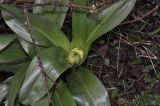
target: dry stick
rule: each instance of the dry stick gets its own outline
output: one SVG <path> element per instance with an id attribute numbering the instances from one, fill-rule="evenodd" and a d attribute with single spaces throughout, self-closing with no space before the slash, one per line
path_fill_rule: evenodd
<path id="1" fill-rule="evenodd" d="M 101 7 L 105 5 L 106 4 L 112 3 L 112 1 L 110 0 L 106 0 L 108 1 L 103 0 L 102 3 L 101 3 L 95 6 L 100 7 Z"/>
<path id="2" fill-rule="evenodd" d="M 54 2 L 50 2 L 48 3 L 44 3 L 32 4 L 28 4 L 26 3 L 22 4 L 18 5 L 20 4 L 6 3 L 0 3 L 2 4 L 6 4 L 13 5 L 18 7 L 22 7 L 22 9 L 25 5 L 25 8 L 29 8 L 28 9 L 36 7 L 45 6 L 51 6 L 64 7 L 70 7 L 68 8 L 72 7 L 75 8 L 79 8 L 87 10 L 92 10 L 92 7 L 90 6 L 86 6 L 78 5 L 71 3 L 66 4 Z"/>
<path id="3" fill-rule="evenodd" d="M 146 47 L 142 45 L 142 46 L 145 50 L 148 56 L 143 56 L 143 57 L 148 58 L 149 57 L 150 60 L 154 70 L 154 71 L 156 75 L 156 70 L 154 65 L 152 59 L 155 59 L 156 56 L 153 54 L 151 54 L 155 57 L 151 57 L 150 55 L 151 51 L 149 51 Z M 126 39 L 122 34 L 121 36 L 125 38 L 125 39 L 121 39 L 127 41 L 129 45 L 133 47 L 138 50 L 141 50 L 135 46 L 135 45 L 128 41 L 130 40 Z"/>
<path id="4" fill-rule="evenodd" d="M 128 21 L 120 24 L 120 25 L 124 25 L 136 22 L 141 20 L 146 17 L 150 15 L 154 12 L 159 9 L 160 5 L 159 3 L 156 7 L 151 10 L 141 17 L 137 18 L 134 20 Z"/>
<path id="5" fill-rule="evenodd" d="M 117 59 L 117 75 L 119 79 L 121 74 L 119 72 L 119 66 L 120 54 L 121 42 L 121 37 L 122 37 L 120 33 L 119 42 L 118 48 Z"/>
<path id="6" fill-rule="evenodd" d="M 149 51 L 147 47 L 146 49 L 146 47 L 142 45 L 142 46 L 145 50 L 147 54 L 149 57 L 151 63 L 154 71 L 155 73 L 156 76 L 157 74 L 155 67 L 155 66 L 150 55 L 150 51 Z"/>
<path id="7" fill-rule="evenodd" d="M 86 10 L 93 10 L 91 11 L 96 12 L 97 11 L 97 7 L 100 7 L 101 7 L 101 3 L 100 5 L 95 5 L 96 7 L 90 6 L 85 6 L 73 4 L 74 3 L 70 2 L 67 4 L 60 3 L 56 2 L 51 2 L 47 3 L 43 3 L 35 4 L 30 4 L 26 3 L 22 4 L 6 3 L 0 3 L 2 4 L 6 4 L 13 5 L 18 7 L 22 7 L 22 9 L 25 5 L 25 8 L 29 8 L 28 9 L 41 6 L 56 6 L 61 7 L 76 8 Z M 102 4 L 104 5 L 110 3 L 108 2 L 103 2 Z"/>
<path id="8" fill-rule="evenodd" d="M 36 56 L 37 56 L 38 64 L 40 68 L 42 76 L 44 81 L 44 85 L 48 96 L 48 103 L 53 105 L 53 103 L 52 103 L 50 94 L 48 86 L 46 77 L 45 72 L 45 70 L 42 62 L 39 54 L 39 51 L 35 43 L 36 43 L 36 41 L 34 37 L 33 30 L 32 32 L 32 27 L 28 16 L 28 12 L 26 8 L 24 6 L 24 14 L 27 24 L 28 29 L 31 36 L 32 41 L 34 50 L 35 50 Z"/>
<path id="9" fill-rule="evenodd" d="M 136 48 L 134 49 L 140 51 L 143 50 L 137 47 L 137 46 L 141 44 L 136 45 L 129 40 L 124 36 L 121 34 L 121 37 L 124 37 L 120 39 L 124 40 L 123 41 L 127 42 L 128 46 L 129 44 L 130 46 Z M 144 56 L 140 55 L 139 56 L 146 58 L 157 59 L 157 58 L 152 52 L 153 57 Z M 113 32 L 114 34 L 119 35 L 117 33 Z"/>

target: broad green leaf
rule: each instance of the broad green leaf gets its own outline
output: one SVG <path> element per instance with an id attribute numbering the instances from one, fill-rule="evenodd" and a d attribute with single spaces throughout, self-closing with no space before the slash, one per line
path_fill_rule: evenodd
<path id="1" fill-rule="evenodd" d="M 21 47 L 18 43 L 13 43 L 13 44 L 9 46 L 1 51 L 0 52 L 0 64 L 12 64 L 15 63 L 13 64 L 17 63 L 21 63 L 28 60 L 28 58 L 24 52 Z"/>
<path id="2" fill-rule="evenodd" d="M 46 96 L 44 97 L 40 100 L 30 105 L 31 106 L 49 106 L 48 99 L 48 97 Z"/>
<path id="3" fill-rule="evenodd" d="M 19 37 L 19 41 L 23 49 L 26 53 L 27 54 L 31 57 L 29 58 L 33 58 L 35 55 L 35 51 L 33 47 L 33 44 L 24 40 L 20 38 Z M 39 46 L 37 45 L 36 45 L 37 47 Z"/>
<path id="4" fill-rule="evenodd" d="M 67 13 L 68 7 L 63 6 L 59 7 L 61 6 L 55 6 L 51 5 L 53 6 L 44 6 L 36 7 L 33 9 L 33 13 L 37 14 L 41 14 L 42 15 L 46 18 L 49 19 L 54 23 L 55 23 L 61 28 L 63 24 L 65 17 Z M 35 0 L 35 4 L 44 3 L 48 3 L 50 2 L 64 4 L 68 4 L 68 0 L 57 0 L 59 1 L 55 0 L 54 1 L 52 0 Z"/>
<path id="5" fill-rule="evenodd" d="M 80 69 L 75 70 L 77 69 L 73 70 L 73 71 L 67 78 L 67 82 L 69 89 L 72 94 L 74 98 L 77 103 L 78 106 L 111 106 L 109 101 L 109 97 L 107 92 L 105 88 L 95 75 L 90 72 L 90 71 L 85 68 L 78 68 Z"/>
<path id="6" fill-rule="evenodd" d="M 13 64 L 4 64 L 0 65 L 0 71 L 4 71 L 14 73 L 16 73 L 19 69 L 29 63 L 27 62 L 23 63 Z"/>
<path id="7" fill-rule="evenodd" d="M 28 64 L 26 65 L 20 68 L 22 69 L 18 70 L 18 72 L 13 76 L 9 86 L 8 99 L 8 106 L 15 106 L 15 101 L 20 88 L 26 73 L 27 67 L 28 69 Z"/>
<path id="8" fill-rule="evenodd" d="M 53 25 L 51 21 L 39 16 L 35 15 L 30 15 L 30 20 L 32 24 L 33 28 L 34 30 L 35 28 L 35 31 L 42 33 L 44 37 L 46 37 L 53 45 L 61 47 L 67 51 L 68 51 L 70 44 L 69 40 L 68 39 L 58 26 L 57 27 L 54 23 Z"/>
<path id="9" fill-rule="evenodd" d="M 136 0 L 121 0 L 111 6 L 98 13 L 97 14 L 98 19 L 94 19 L 88 18 L 87 24 L 88 22 L 87 29 L 88 27 L 87 32 L 88 37 L 87 40 L 87 45 L 91 46 L 90 45 L 94 42 L 93 41 L 105 33 L 111 30 L 118 25 L 126 18 L 133 8 L 133 7 L 135 4 Z"/>
<path id="10" fill-rule="evenodd" d="M 37 15 L 29 14 L 30 21 L 33 29 L 33 33 L 35 36 L 38 45 L 39 44 L 45 46 L 49 46 L 52 42 L 52 45 L 60 46 L 66 50 L 68 50 L 70 44 L 68 39 L 65 35 L 57 25 L 53 23 L 49 20 Z M 27 41 L 32 42 L 30 35 L 26 27 L 26 21 L 24 15 L 23 15 L 21 10 L 15 7 L 8 5 L 0 5 L 0 7 L 2 10 L 2 14 L 5 21 L 10 28 L 18 35 L 23 39 Z"/>
<path id="11" fill-rule="evenodd" d="M 66 86 L 65 85 L 63 81 L 60 81 L 56 87 L 56 89 L 53 95 L 53 102 L 55 105 L 56 106 L 76 106 L 75 102 L 70 92 Z"/>
<path id="12" fill-rule="evenodd" d="M 33 13 L 36 14 L 44 15 L 44 16 L 47 14 L 51 14 L 51 13 L 55 7 L 54 5 L 50 6 L 52 5 L 45 5 L 47 6 L 42 6 L 34 7 L 33 9 Z M 55 2 L 52 0 L 35 0 L 34 4 L 42 4 Z M 50 15 L 48 16 L 49 17 L 50 17 Z M 47 16 L 46 16 L 46 17 L 47 17 Z"/>
<path id="13" fill-rule="evenodd" d="M 10 5 L 2 4 L 0 4 L 0 7 L 3 18 L 7 24 L 17 35 L 23 39 L 28 41 L 31 42 L 32 42 L 32 40 L 30 36 L 30 34 L 26 26 L 26 21 L 24 16 L 21 10 L 17 8 Z M 38 33 L 36 36 L 36 40 L 38 43 L 39 44 L 46 46 L 48 46 L 49 45 L 45 38 L 43 37 L 41 33 Z M 39 22 L 41 22 L 40 20 Z"/>
<path id="14" fill-rule="evenodd" d="M 19 37 L 19 41 L 26 54 L 28 54 L 30 58 L 33 58 L 35 55 L 35 51 L 33 47 L 33 44 L 24 40 L 20 38 Z M 39 45 L 36 45 L 39 51 L 41 51 L 45 49 L 47 48 Z"/>
<path id="15" fill-rule="evenodd" d="M 41 69 L 39 67 L 38 62 L 36 56 L 32 61 L 29 67 L 26 75 L 23 84 L 19 93 L 19 97 L 20 101 L 24 104 L 28 104 L 33 103 L 37 101 L 43 97 L 46 93 L 46 90 L 44 85 L 44 81 L 43 77 L 41 73 Z M 45 72 L 48 77 L 45 77 L 50 79 L 52 79 L 47 81 L 49 81 L 48 84 L 49 89 L 53 86 L 54 82 L 58 79 L 60 75 L 66 71 L 70 66 L 67 61 L 67 58 L 66 60 L 68 53 L 67 55 L 66 51 L 61 48 L 57 47 L 52 47 L 40 52 L 41 61 L 42 61 L 45 71 Z"/>
<path id="16" fill-rule="evenodd" d="M 4 35 L 0 35 L 0 51 L 6 47 L 15 39 L 15 35 L 13 34 L 2 34 Z"/>
<path id="17" fill-rule="evenodd" d="M 0 84 L 0 105 L 2 101 L 6 96 L 8 92 L 8 85 L 4 84 Z"/>
<path id="18" fill-rule="evenodd" d="M 57 85 L 52 98 L 52 103 L 53 101 L 54 106 L 76 106 L 75 102 L 71 94 L 68 89 L 65 85 L 62 80 L 57 84 Z M 30 105 L 32 106 L 49 106 L 48 103 L 48 96 L 43 97 L 40 101 L 39 101 L 33 104 Z"/>
<path id="19" fill-rule="evenodd" d="M 12 75 L 11 77 L 7 78 L 3 83 L 7 85 L 9 85 L 12 79 Z"/>
<path id="20" fill-rule="evenodd" d="M 72 32 L 73 38 L 73 42 L 72 40 L 73 44 L 73 49 L 74 47 L 78 48 L 82 48 L 82 50 L 85 46 L 86 40 L 86 36 L 87 20 L 87 14 L 86 12 L 75 9 L 73 9 L 72 18 L 72 26 L 73 34 Z M 86 6 L 88 2 L 88 0 L 73 0 L 73 4 L 77 5 Z"/>

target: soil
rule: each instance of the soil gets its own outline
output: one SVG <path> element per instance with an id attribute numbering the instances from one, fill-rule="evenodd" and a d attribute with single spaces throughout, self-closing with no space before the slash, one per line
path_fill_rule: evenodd
<path id="1" fill-rule="evenodd" d="M 107 33 L 97 40 L 93 45 L 90 53 L 84 65 L 85 65 L 95 72 L 95 73 L 101 80 L 108 89 L 109 87 L 110 95 L 112 95 L 114 89 L 118 92 L 116 97 L 111 96 L 112 106 L 134 106 L 133 101 L 136 95 L 140 94 L 142 91 L 146 91 L 147 86 L 151 86 L 145 82 L 146 74 L 154 78 L 159 77 L 158 73 L 160 73 L 160 69 L 159 56 L 160 50 L 159 46 L 160 42 L 160 32 L 156 33 L 152 35 L 151 33 L 160 28 L 160 12 L 158 9 L 140 20 L 123 25 L 123 23 L 127 23 L 128 21 L 135 20 L 139 17 L 143 17 L 149 12 L 151 12 L 153 8 L 155 8 L 160 1 L 154 0 L 138 0 L 132 12 L 124 22 L 120 25 L 111 31 Z M 159 96 L 160 86 L 160 80 L 153 87 L 153 93 Z M 119 99 L 125 100 L 129 103 L 124 103 Z M 157 59 L 150 59 L 155 56 Z"/>

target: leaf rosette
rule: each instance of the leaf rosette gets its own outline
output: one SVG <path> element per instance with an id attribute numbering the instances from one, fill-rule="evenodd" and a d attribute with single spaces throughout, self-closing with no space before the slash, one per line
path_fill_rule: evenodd
<path id="1" fill-rule="evenodd" d="M 44 81 L 43 77 L 46 77 L 49 91 L 53 96 L 51 99 L 55 105 L 60 106 L 110 106 L 109 97 L 106 89 L 95 75 L 87 69 L 81 66 L 87 55 L 92 44 L 97 38 L 101 36 L 105 33 L 111 30 L 122 22 L 128 15 L 132 9 L 135 4 L 136 0 L 120 0 L 109 7 L 105 7 L 96 13 L 91 13 L 88 11 L 81 11 L 76 9 L 78 8 L 73 8 L 72 15 L 72 37 L 71 42 L 67 37 L 61 29 L 66 15 L 69 7 L 48 6 L 50 5 L 44 6 L 34 7 L 32 12 L 28 13 L 29 20 L 32 26 L 37 48 L 38 48 L 40 57 L 45 71 L 45 76 L 42 75 L 35 52 L 33 46 L 32 47 L 33 42 L 31 38 L 31 35 L 28 30 L 26 25 L 26 21 L 22 10 L 12 5 L 6 4 L 0 4 L 0 7 L 3 18 L 8 26 L 16 33 L 14 34 L 8 34 L 0 37 L 0 71 L 5 71 L 13 73 L 12 79 L 9 83 L 3 95 L 0 95 L 0 102 L 6 95 L 6 100 L 9 104 L 9 106 L 16 106 L 21 103 L 25 105 L 36 106 L 49 106 L 47 99 L 47 94 L 46 90 L 44 86 Z M 91 0 L 73 0 L 72 4 L 83 6 L 81 7 L 88 6 Z M 53 2 L 52 0 L 34 0 L 35 4 Z M 53 0 L 57 3 L 68 4 L 70 0 Z"/>

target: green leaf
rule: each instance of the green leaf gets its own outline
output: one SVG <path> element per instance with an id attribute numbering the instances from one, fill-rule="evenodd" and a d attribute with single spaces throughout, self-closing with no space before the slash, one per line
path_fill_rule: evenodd
<path id="1" fill-rule="evenodd" d="M 0 84 L 0 105 L 3 99 L 4 99 L 8 92 L 8 85 L 4 84 Z"/>
<path id="2" fill-rule="evenodd" d="M 87 28 L 88 28 L 87 31 L 88 38 L 87 39 L 87 45 L 91 46 L 90 45 L 94 42 L 93 41 L 105 33 L 111 30 L 118 25 L 126 18 L 133 8 L 133 7 L 135 4 L 136 0 L 121 0 L 111 6 L 105 9 L 97 14 L 98 19 L 94 19 L 89 17 L 87 23 L 88 23 Z"/>
<path id="3" fill-rule="evenodd" d="M 28 104 L 33 103 L 37 101 L 43 97 L 46 93 L 46 90 L 44 84 L 44 80 L 39 67 L 38 62 L 36 56 L 32 61 L 29 67 L 26 75 L 23 84 L 19 93 L 19 97 L 20 101 L 24 104 Z M 67 61 L 67 56 L 68 54 L 62 48 L 56 47 L 52 47 L 40 52 L 41 61 L 42 61 L 45 71 L 45 72 L 48 77 L 45 78 L 48 78 L 49 76 L 48 83 L 48 87 L 49 89 L 53 86 L 54 82 L 58 79 L 60 75 L 66 71 L 70 66 Z M 49 80 L 50 79 L 52 80 Z"/>
<path id="4" fill-rule="evenodd" d="M 29 14 L 29 18 L 33 29 L 33 33 L 35 36 L 38 45 L 39 44 L 45 46 L 49 46 L 50 44 L 62 47 L 63 48 L 66 50 L 68 50 L 70 44 L 68 39 L 58 26 L 55 25 L 57 24 L 54 24 L 49 20 L 37 15 Z M 28 31 L 26 27 L 26 20 L 21 10 L 15 7 L 8 5 L 2 5 L 1 3 L 0 7 L 2 10 L 2 14 L 5 21 L 10 28 L 19 36 L 23 39 L 29 42 L 32 42 L 32 40 Z"/>
<path id="5" fill-rule="evenodd" d="M 61 6 L 55 6 L 51 5 L 53 6 L 44 6 L 36 7 L 33 9 L 33 13 L 37 14 L 41 14 L 42 15 L 46 18 L 50 20 L 54 23 L 55 23 L 61 28 L 64 21 L 65 17 L 67 13 L 68 7 L 63 6 L 59 7 Z M 50 2 L 62 4 L 68 4 L 68 0 L 57 0 L 59 1 L 55 0 L 57 1 L 49 0 L 35 0 L 35 4 L 44 3 L 48 3 Z"/>
<path id="6" fill-rule="evenodd" d="M 47 14 L 51 14 L 51 13 L 55 7 L 54 5 L 50 6 L 51 5 L 47 5 L 45 6 L 41 6 L 33 8 L 33 13 L 36 14 L 44 15 L 44 16 Z M 51 0 L 35 0 L 34 4 L 44 4 L 54 2 Z M 48 16 L 46 16 L 46 17 L 47 17 Z M 49 15 L 49 17 L 50 17 L 50 16 Z"/>
<path id="7" fill-rule="evenodd" d="M 24 66 L 13 76 L 9 86 L 8 99 L 8 106 L 15 106 L 15 101 L 20 88 L 23 81 L 24 77 L 26 73 L 27 67 L 28 69 L 28 64 Z"/>
<path id="8" fill-rule="evenodd" d="M 49 106 L 48 99 L 48 97 L 46 96 L 44 97 L 40 100 L 30 105 L 31 106 Z"/>
<path id="9" fill-rule="evenodd" d="M 4 81 L 3 82 L 4 84 L 9 85 L 12 79 L 12 76 L 8 78 Z"/>
<path id="10" fill-rule="evenodd" d="M 35 55 L 35 51 L 33 47 L 33 44 L 24 40 L 20 38 L 19 37 L 19 41 L 22 47 L 26 54 L 27 54 L 31 57 L 29 58 L 33 58 Z M 37 45 L 36 45 L 37 47 L 39 46 Z"/>
<path id="11" fill-rule="evenodd" d="M 75 102 L 70 92 L 66 86 L 65 85 L 63 81 L 60 81 L 56 87 L 56 89 L 53 96 L 53 102 L 55 105 L 56 106 L 76 106 Z"/>
<path id="12" fill-rule="evenodd" d="M 15 73 L 22 67 L 23 67 L 27 64 L 29 63 L 27 62 L 23 63 L 13 64 L 4 64 L 0 65 L 0 71 L 4 71 L 8 72 Z"/>
<path id="13" fill-rule="evenodd" d="M 78 48 L 82 48 L 82 50 L 85 46 L 86 40 L 86 36 L 87 20 L 87 14 L 86 12 L 75 9 L 74 8 L 72 15 L 72 22 L 73 38 L 73 42 L 72 40 L 73 44 L 73 49 L 74 47 Z M 77 5 L 86 6 L 88 2 L 88 0 L 73 0 L 73 4 Z"/>
<path id="14" fill-rule="evenodd" d="M 24 52 L 21 47 L 18 43 L 13 43 L 13 44 L 9 46 L 1 51 L 0 52 L 0 64 L 12 64 L 15 63 L 13 64 L 17 63 L 21 63 L 28 60 L 28 58 Z"/>
<path id="15" fill-rule="evenodd" d="M 77 103 L 78 106 L 111 106 L 109 100 L 108 94 L 105 88 L 102 84 L 96 77 L 95 75 L 90 72 L 90 71 L 85 68 L 81 68 L 77 69 L 73 70 L 73 71 L 67 78 L 67 82 L 69 89 L 72 94 L 74 98 Z"/>
<path id="16" fill-rule="evenodd" d="M 57 85 L 52 98 L 52 103 L 53 101 L 54 106 L 76 106 L 75 102 L 71 94 L 68 89 L 65 85 L 63 81 L 61 80 Z M 39 101 L 33 104 L 30 105 L 32 106 L 49 106 L 48 103 L 48 96 L 43 97 L 40 101 Z"/>
<path id="17" fill-rule="evenodd" d="M 33 31 L 35 28 L 35 31 L 42 33 L 44 37 L 46 37 L 54 46 L 58 46 L 61 47 L 67 51 L 68 51 L 70 44 L 69 40 L 68 39 L 58 26 L 57 27 L 54 23 L 53 25 L 51 21 L 39 16 L 34 15 L 30 15 L 30 20 L 33 27 Z"/>
<path id="18" fill-rule="evenodd" d="M 4 35 L 0 35 L 0 51 L 6 47 L 15 39 L 15 35 L 13 34 L 2 34 Z"/>
<path id="19" fill-rule="evenodd" d="M 17 35 L 23 39 L 28 41 L 31 42 L 32 42 L 32 40 L 30 36 L 30 34 L 27 29 L 26 25 L 26 21 L 24 15 L 23 15 L 21 10 L 13 6 L 4 4 L 0 4 L 1 11 L 3 18 L 7 24 Z M 46 46 L 50 45 L 48 43 L 42 35 L 41 33 L 40 33 L 36 35 L 36 40 L 38 43 L 39 44 Z M 39 22 L 41 22 L 40 20 Z"/>
<path id="20" fill-rule="evenodd" d="M 20 38 L 19 37 L 19 41 L 22 47 L 26 54 L 28 54 L 30 58 L 33 58 L 35 55 L 35 51 L 33 47 L 33 44 L 24 40 Z M 46 47 L 38 45 L 36 45 L 40 52 L 41 51 L 45 49 L 46 49 Z"/>

